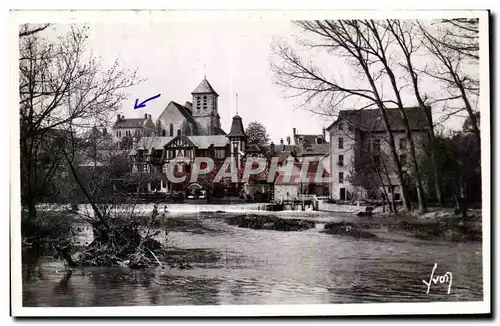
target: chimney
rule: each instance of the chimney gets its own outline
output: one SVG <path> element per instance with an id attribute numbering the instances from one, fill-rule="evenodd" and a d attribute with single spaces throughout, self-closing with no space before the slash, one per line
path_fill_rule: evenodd
<path id="1" fill-rule="evenodd" d="M 273 142 L 271 142 L 270 145 L 270 150 L 272 155 L 274 155 L 275 151 L 275 146 Z"/>
<path id="2" fill-rule="evenodd" d="M 283 138 L 280 139 L 280 144 L 281 150 L 285 150 L 283 149 L 285 148 Z"/>
<path id="3" fill-rule="evenodd" d="M 192 103 L 188 101 L 186 101 L 184 106 L 190 110 L 192 110 Z"/>
<path id="4" fill-rule="evenodd" d="M 296 132 L 296 128 L 293 128 L 293 135 L 295 139 Z"/>
<path id="5" fill-rule="evenodd" d="M 327 128 L 323 127 L 322 132 L 323 139 L 326 141 L 326 129 Z"/>
<path id="6" fill-rule="evenodd" d="M 119 113 L 117 116 L 117 121 L 118 123 L 121 119 L 121 117 Z"/>
<path id="7" fill-rule="evenodd" d="M 148 119 L 148 115 L 146 112 L 144 115 L 144 119 L 147 120 Z"/>
<path id="8" fill-rule="evenodd" d="M 151 121 L 152 119 L 152 118 L 151 114 L 148 114 L 148 117 Z"/>
<path id="9" fill-rule="evenodd" d="M 291 141 L 291 140 L 290 136 L 287 136 L 287 144 L 290 145 Z"/>
<path id="10" fill-rule="evenodd" d="M 122 120 L 126 118 L 125 117 L 123 114 L 121 117 Z"/>

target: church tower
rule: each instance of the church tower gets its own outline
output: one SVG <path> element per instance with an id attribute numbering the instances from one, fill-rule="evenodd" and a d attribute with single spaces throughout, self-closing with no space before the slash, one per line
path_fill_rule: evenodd
<path id="1" fill-rule="evenodd" d="M 192 106 L 192 115 L 198 125 L 199 135 L 216 135 L 220 129 L 220 117 L 218 111 L 218 96 L 219 96 L 205 77 L 195 90 L 191 93 L 193 97 Z"/>

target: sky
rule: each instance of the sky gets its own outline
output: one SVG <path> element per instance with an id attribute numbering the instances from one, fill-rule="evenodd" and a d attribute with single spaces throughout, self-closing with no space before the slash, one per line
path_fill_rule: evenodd
<path id="1" fill-rule="evenodd" d="M 271 138 L 275 143 L 292 135 L 294 127 L 298 133 L 321 134 L 323 128 L 329 126 L 336 118 L 316 115 L 299 107 L 305 98 L 287 97 L 291 93 L 276 85 L 270 65 L 273 39 L 280 38 L 292 44 L 302 33 L 288 20 L 233 20 L 192 21 L 177 21 L 146 23 L 96 22 L 89 23 L 88 43 L 94 54 L 101 58 L 105 67 L 111 66 L 117 58 L 121 68 L 131 70 L 138 69 L 138 74 L 144 81 L 128 90 L 130 96 L 123 102 L 121 113 L 127 117 L 142 117 L 147 112 L 156 120 L 171 100 L 181 104 L 192 100 L 191 92 L 195 89 L 205 76 L 219 95 L 219 112 L 223 129 L 229 133 L 232 117 L 237 113 L 242 117 L 245 127 L 252 121 L 258 121 L 265 126 Z M 352 68 L 342 59 L 323 52 L 309 57 L 326 73 L 333 75 L 345 85 L 356 85 L 359 81 Z M 48 33 L 59 36 L 68 30 L 68 25 L 55 24 Z M 409 87 L 402 92 L 407 93 L 405 105 L 415 106 L 413 92 Z M 158 98 L 147 102 L 146 107 L 134 110 L 135 100 L 142 101 L 159 94 Z M 436 89 L 435 84 L 423 81 L 422 86 L 426 93 Z M 447 125 L 453 129 L 460 128 L 463 119 Z M 422 65 L 427 65 L 428 57 L 415 58 Z M 383 86 L 384 92 L 390 91 L 390 87 Z M 354 109 L 346 102 L 345 109 Z M 302 57 L 307 52 L 300 52 Z"/>
<path id="2" fill-rule="evenodd" d="M 90 24 L 89 43 L 95 54 L 102 57 L 105 64 L 111 65 L 117 57 L 121 67 L 125 69 L 138 69 L 139 75 L 147 80 L 130 89 L 130 97 L 123 103 L 122 114 L 128 117 L 139 117 L 146 113 L 151 114 L 153 119 L 159 116 L 171 100 L 183 104 L 187 101 L 192 101 L 191 92 L 195 89 L 205 76 L 219 95 L 219 112 L 223 129 L 228 132 L 237 108 L 246 128 L 250 121 L 257 121 L 263 124 L 274 142 L 279 142 L 281 138 L 286 139 L 295 127 L 298 133 L 320 134 L 323 128 L 331 124 L 334 120 L 316 116 L 307 111 L 295 109 L 300 100 L 287 98 L 282 89 L 274 83 L 269 61 L 270 47 L 274 35 L 281 37 L 288 37 L 293 33 L 291 23 L 286 21 L 275 22 L 224 22 L 131 24 Z M 147 103 L 145 108 L 134 110 L 135 99 L 143 100 L 161 93 L 160 97 Z"/>

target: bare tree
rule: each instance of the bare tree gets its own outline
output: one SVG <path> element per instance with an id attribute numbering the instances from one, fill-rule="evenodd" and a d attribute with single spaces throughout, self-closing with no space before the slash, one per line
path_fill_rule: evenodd
<path id="1" fill-rule="evenodd" d="M 86 41 L 88 28 L 72 26 L 70 32 L 54 41 L 43 37 L 43 31 L 46 27 L 32 27 L 24 24 L 20 30 L 19 44 L 20 48 L 19 68 L 20 76 L 19 84 L 20 100 L 20 135 L 22 190 L 22 199 L 28 210 L 28 217 L 36 218 L 36 204 L 39 192 L 36 175 L 40 170 L 38 163 L 40 149 L 48 134 L 58 132 L 75 138 L 75 133 L 88 125 L 106 121 L 111 113 L 119 109 L 122 101 L 127 97 L 125 90 L 139 82 L 136 72 L 130 72 L 120 69 L 117 62 L 107 70 L 89 51 Z M 74 150 L 64 146 L 72 146 L 74 142 L 64 142 L 62 159 L 68 164 L 67 153 Z M 47 174 L 47 179 L 53 176 Z"/>
<path id="2" fill-rule="evenodd" d="M 335 77 L 326 76 L 313 63 L 306 63 L 289 47 L 278 41 L 275 45 L 275 50 L 282 62 L 281 64 L 272 64 L 279 85 L 296 91 L 296 95 L 306 97 L 305 102 L 311 104 L 315 99 L 335 109 L 345 105 L 348 100 L 361 100 L 357 108 L 362 109 L 373 106 L 378 108 L 386 130 L 392 159 L 396 167 L 396 172 L 403 195 L 403 206 L 406 211 L 411 210 L 411 204 L 408 199 L 408 191 L 403 179 L 403 171 L 399 160 L 387 111 L 387 104 L 396 105 L 398 109 L 402 107 L 402 102 L 396 93 L 397 100 L 385 99 L 383 90 L 384 78 L 388 74 L 385 53 L 386 48 L 382 41 L 382 36 L 373 34 L 372 22 L 361 23 L 355 20 L 344 20 L 340 21 L 299 21 L 295 23 L 311 35 L 311 40 L 318 37 L 318 40 L 305 43 L 311 48 L 326 48 L 329 52 L 341 57 L 350 63 L 359 80 L 365 81 L 366 87 L 357 84 L 350 86 L 337 81 Z M 390 77 L 392 87 L 400 91 L 393 80 L 394 76 Z M 420 203 L 421 209 L 423 205 L 423 192 Z"/>
<path id="3" fill-rule="evenodd" d="M 427 121 L 429 136 L 429 145 L 431 158 L 433 166 L 434 182 L 437 200 L 441 206 L 443 203 L 439 174 L 439 168 L 437 164 L 435 149 L 435 141 L 434 126 L 431 109 L 425 102 L 427 101 L 421 91 L 420 82 L 420 77 L 413 63 L 413 59 L 419 49 L 421 44 L 415 35 L 415 24 L 411 22 L 405 24 L 399 20 L 387 20 L 387 27 L 399 45 L 404 59 L 402 65 L 407 71 L 410 77 L 411 83 L 416 100 L 418 104 L 425 116 Z"/>
<path id="4" fill-rule="evenodd" d="M 477 97 L 479 93 L 479 82 L 477 78 L 471 74 L 467 72 L 467 67 L 477 62 L 479 58 L 478 52 L 479 48 L 478 37 L 478 20 L 469 20 L 455 19 L 441 22 L 434 25 L 434 29 L 419 22 L 419 27 L 423 37 L 423 43 L 427 50 L 431 53 L 438 63 L 433 69 L 424 69 L 425 73 L 446 86 L 448 93 L 462 100 L 463 106 L 469 117 L 473 131 L 478 143 L 480 143 L 480 133 L 479 126 L 476 116 L 476 111 L 473 105 L 473 97 Z M 461 108 L 455 112 L 461 111 Z"/>
<path id="5" fill-rule="evenodd" d="M 408 141 L 411 159 L 413 163 L 414 174 L 416 182 L 419 207 L 419 212 L 424 212 L 426 209 L 425 197 L 421 179 L 415 147 L 409 120 L 403 101 L 401 91 L 402 87 L 397 80 L 397 71 L 394 70 L 390 61 L 392 54 L 390 48 L 393 43 L 393 41 L 389 34 L 386 26 L 380 22 L 369 20 L 355 21 L 351 23 L 356 32 L 366 42 L 365 51 L 377 58 L 384 68 L 384 72 L 388 75 L 389 79 L 398 109 L 401 115 L 401 120 L 403 123 Z"/>
<path id="6" fill-rule="evenodd" d="M 51 25 L 49 24 L 43 24 L 39 26 L 37 26 L 30 24 L 24 24 L 20 26 L 19 35 L 18 34 L 19 38 L 20 38 L 32 35 L 43 31 L 49 27 Z"/>

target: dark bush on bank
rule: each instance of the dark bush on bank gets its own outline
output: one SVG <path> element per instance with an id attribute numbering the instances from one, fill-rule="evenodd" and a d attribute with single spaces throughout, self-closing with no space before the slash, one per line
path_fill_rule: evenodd
<path id="1" fill-rule="evenodd" d="M 294 219 L 286 219 L 280 218 L 273 216 L 259 215 L 255 215 L 239 215 L 227 217 L 225 220 L 229 225 L 236 225 L 240 227 L 255 229 L 260 229 L 282 231 L 300 231 L 309 229 L 314 228 L 315 224 L 314 222 Z"/>

